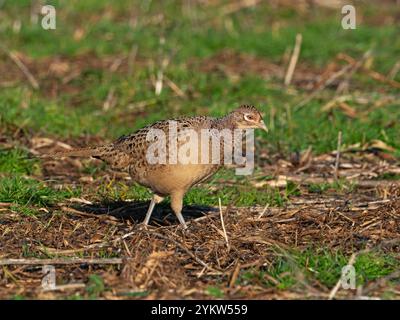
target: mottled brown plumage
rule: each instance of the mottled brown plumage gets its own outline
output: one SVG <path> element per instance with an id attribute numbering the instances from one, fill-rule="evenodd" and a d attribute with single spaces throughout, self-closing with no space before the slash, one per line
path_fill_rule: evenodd
<path id="1" fill-rule="evenodd" d="M 147 152 L 152 141 L 148 141 L 147 136 L 150 129 L 158 129 L 164 132 L 168 138 L 170 120 L 163 120 L 147 126 L 129 135 L 123 136 L 112 143 L 107 145 L 71 150 L 55 154 L 54 156 L 75 156 L 92 157 L 100 159 L 111 165 L 114 169 L 127 170 L 130 174 L 133 180 L 152 190 L 154 195 L 147 213 L 144 224 L 148 224 L 152 212 L 156 203 L 161 202 L 164 197 L 171 196 L 171 207 L 182 225 L 187 227 L 181 213 L 184 194 L 193 186 L 209 178 L 223 165 L 223 144 L 221 148 L 221 161 L 216 164 L 189 163 L 185 164 L 179 163 L 171 164 L 168 154 L 170 144 L 166 144 L 167 163 L 150 164 L 146 156 Z M 198 133 L 202 129 L 215 129 L 219 130 L 230 129 L 262 128 L 267 129 L 258 110 L 252 106 L 242 105 L 224 117 L 216 118 L 203 116 L 185 117 L 173 119 L 177 125 L 177 135 L 185 129 L 191 129 Z M 178 148 L 185 142 L 178 142 Z M 222 144 L 225 140 L 221 139 Z M 201 157 L 199 148 L 199 157 Z"/>

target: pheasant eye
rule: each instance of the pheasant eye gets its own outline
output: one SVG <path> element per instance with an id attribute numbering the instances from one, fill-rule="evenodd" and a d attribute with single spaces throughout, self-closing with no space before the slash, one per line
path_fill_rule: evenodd
<path id="1" fill-rule="evenodd" d="M 244 115 L 244 119 L 247 121 L 251 121 L 254 120 L 253 116 L 249 115 Z"/>

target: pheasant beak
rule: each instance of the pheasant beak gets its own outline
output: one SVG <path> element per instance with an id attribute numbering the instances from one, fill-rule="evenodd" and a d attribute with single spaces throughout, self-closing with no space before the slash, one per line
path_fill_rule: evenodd
<path id="1" fill-rule="evenodd" d="M 262 119 L 258 124 L 258 125 L 257 127 L 261 129 L 262 129 L 268 133 L 268 129 L 264 121 Z"/>

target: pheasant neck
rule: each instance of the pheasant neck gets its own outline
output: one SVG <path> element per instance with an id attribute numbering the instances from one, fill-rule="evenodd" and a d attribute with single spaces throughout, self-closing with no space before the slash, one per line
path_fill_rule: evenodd
<path id="1" fill-rule="evenodd" d="M 216 128 L 221 130 L 224 129 L 229 129 L 233 130 L 236 128 L 234 124 L 234 122 L 232 118 L 232 114 L 229 114 L 221 118 L 216 119 Z"/>

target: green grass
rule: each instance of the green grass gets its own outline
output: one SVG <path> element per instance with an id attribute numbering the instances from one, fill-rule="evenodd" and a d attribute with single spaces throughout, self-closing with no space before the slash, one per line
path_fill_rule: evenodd
<path id="1" fill-rule="evenodd" d="M 84 300 L 84 297 L 79 293 L 75 293 L 73 294 L 72 294 L 66 297 L 65 300 Z"/>
<path id="2" fill-rule="evenodd" d="M 222 21 L 219 15 L 223 6 L 196 6 L 195 18 L 182 11 L 182 4 L 177 1 L 162 2 L 114 1 L 112 5 L 102 1 L 75 1 L 53 1 L 57 11 L 57 30 L 43 32 L 39 24 L 23 23 L 20 31 L 12 36 L 12 24 L 15 18 L 29 21 L 29 4 L 19 5 L 6 4 L 2 27 L 11 35 L 4 38 L 5 44 L 11 47 L 18 47 L 37 56 L 56 54 L 72 55 L 81 52 L 93 51 L 100 55 L 125 52 L 129 51 L 134 43 L 138 45 L 145 56 L 158 54 L 160 47 L 160 34 L 167 38 L 164 47 L 166 51 L 179 50 L 176 59 L 181 61 L 194 56 L 206 56 L 227 47 L 238 50 L 279 59 L 289 44 L 293 43 L 295 34 L 300 31 L 303 35 L 302 58 L 320 64 L 340 52 L 348 52 L 352 54 L 358 54 L 367 50 L 371 45 L 375 45 L 380 56 L 379 65 L 389 67 L 395 56 L 399 54 L 399 41 L 395 24 L 378 28 L 361 22 L 356 30 L 343 30 L 340 25 L 341 17 L 338 12 L 321 10 L 323 14 L 309 14 L 305 16 L 285 8 L 273 8 L 267 3 L 258 5 L 256 9 L 245 9 L 227 17 Z M 73 35 L 77 27 L 85 31 L 85 40 L 75 41 Z M 163 13 L 162 21 L 151 23 L 150 18 Z M 284 27 L 271 28 L 277 20 L 283 22 Z M 357 10 L 365 12 L 369 9 L 365 6 L 358 6 Z M 129 24 L 132 17 L 136 18 L 136 25 Z M 82 17 L 93 17 L 97 23 Z M 230 24 L 231 28 L 226 27 L 225 20 Z M 103 19 L 98 19 L 99 14 Z"/>
<path id="3" fill-rule="evenodd" d="M 127 297 L 138 298 L 142 298 L 146 297 L 151 293 L 148 291 L 138 291 L 134 292 L 125 292 L 120 294 L 120 296 Z"/>
<path id="4" fill-rule="evenodd" d="M 101 276 L 94 274 L 90 274 L 92 275 L 89 275 L 88 283 L 86 287 L 86 291 L 91 299 L 95 299 L 99 297 L 105 290 L 104 280 Z"/>
<path id="5" fill-rule="evenodd" d="M 13 174 L 24 174 L 29 175 L 39 171 L 39 166 L 37 161 L 33 159 L 29 159 L 27 153 L 19 149 L 5 150 L 0 149 L 0 173 Z"/>
<path id="6" fill-rule="evenodd" d="M 292 196 L 296 196 L 300 195 L 300 191 L 297 185 L 291 182 L 283 189 L 279 189 L 270 187 L 256 188 L 250 184 L 249 178 L 235 176 L 233 171 L 226 170 L 222 170 L 215 175 L 211 181 L 203 185 L 196 186 L 189 190 L 184 199 L 184 205 L 201 205 L 218 206 L 219 198 L 224 206 L 231 204 L 242 207 L 260 205 L 282 206 L 288 202 Z M 124 201 L 129 200 L 142 201 L 151 199 L 152 193 L 146 188 L 137 184 L 129 185 L 119 182 L 112 182 L 108 184 L 101 184 L 97 189 L 92 190 L 96 195 L 96 199 L 101 202 Z M 230 182 L 235 185 L 225 185 L 221 188 L 221 181 Z"/>
<path id="7" fill-rule="evenodd" d="M 208 288 L 207 286 L 206 293 L 209 295 L 214 298 L 220 299 L 224 297 L 224 293 L 219 287 L 213 286 L 209 286 Z"/>
<path id="8" fill-rule="evenodd" d="M 310 93 L 300 89 L 287 90 L 280 79 L 265 79 L 258 74 L 249 72 L 236 78 L 222 72 L 203 73 L 196 68 L 201 59 L 209 58 L 227 48 L 238 53 L 253 54 L 257 59 L 282 64 L 282 55 L 293 46 L 296 33 L 302 33 L 303 41 L 299 63 L 318 69 L 329 63 L 340 52 L 347 53 L 358 59 L 367 50 L 372 48 L 373 58 L 370 62 L 373 68 L 386 74 L 398 59 L 400 45 L 396 26 L 389 24 L 377 27 L 366 20 L 354 30 L 342 30 L 337 12 L 320 9 L 322 14 L 299 13 L 289 7 L 275 8 L 263 3 L 255 8 L 241 10 L 221 20 L 219 16 L 222 6 L 196 6 L 196 18 L 187 13 L 178 2 L 134 2 L 116 1 L 111 5 L 105 1 L 54 1 L 57 11 L 57 31 L 46 31 L 29 22 L 30 8 L 29 0 L 4 4 L 1 39 L 2 47 L 21 52 L 35 59 L 63 56 L 73 58 L 78 55 L 86 54 L 100 60 L 113 55 L 123 56 L 130 52 L 133 45 L 138 47 L 137 60 L 132 71 L 113 72 L 105 68 L 87 68 L 69 82 L 77 91 L 72 94 L 62 89 L 59 96 L 50 99 L 44 90 L 35 91 L 24 81 L 5 89 L 0 87 L 0 127 L 6 136 L 11 136 L 13 128 L 17 127 L 28 136 L 32 134 L 76 139 L 85 135 L 99 135 L 111 140 L 157 120 L 184 114 L 199 114 L 222 115 L 241 103 L 256 104 L 264 113 L 271 130 L 269 134 L 257 132 L 259 140 L 258 147 L 285 155 L 312 147 L 316 154 L 336 150 L 338 130 L 343 132 L 343 146 L 359 143 L 363 144 L 378 138 L 396 149 L 395 155 L 400 156 L 400 123 L 394 119 L 400 118 L 399 102 L 395 101 L 366 113 L 364 117 L 351 119 L 335 108 L 330 112 L 321 112 L 321 107 L 331 99 L 335 92 L 328 88 L 322 94 L 299 109 L 293 108 Z M 201 186 L 190 191 L 185 199 L 185 204 L 201 203 L 216 206 L 220 197 L 224 205 L 233 203 L 239 206 L 264 205 L 283 205 L 297 192 L 295 187 L 279 191 L 267 188 L 255 189 L 243 179 L 239 186 L 205 189 Z M 25 150 L 0 150 L 0 173 L 24 175 L 39 173 L 37 162 L 27 159 Z M 18 178 L 12 182 L 6 179 L 0 197 L 24 206 L 24 201 L 44 203 L 48 192 L 49 199 L 58 197 L 43 187 L 29 199 L 30 185 Z M 373 81 L 364 75 L 357 75 L 356 79 L 360 86 L 354 93 L 371 97 L 368 105 L 361 105 L 351 99 L 347 102 L 358 112 L 364 112 L 387 94 L 395 95 L 395 88 Z M 111 186 L 100 186 L 96 192 L 101 200 L 149 199 L 151 193 L 138 186 Z M 186 97 L 179 97 L 165 84 L 160 96 L 155 95 L 152 80 L 156 75 L 160 59 L 166 55 L 172 57 L 164 73 L 186 93 Z M 322 193 L 331 189 L 339 191 L 351 191 L 352 187 L 340 183 L 333 185 L 311 185 L 309 192 Z M 112 87 L 117 104 L 109 110 L 103 111 L 103 105 Z M 358 8 L 360 14 L 370 17 L 380 12 L 366 5 Z M 83 169 L 84 173 L 95 175 L 100 168 L 89 165 Z M 15 18 L 23 21 L 19 32 L 11 31 Z M 73 38 L 78 27 L 84 31 L 84 38 L 80 41 Z M 0 53 L 0 63 L 11 64 L 6 55 Z M 162 11 L 163 19 L 158 22 L 156 18 Z M 136 20 L 135 27 L 130 22 L 133 16 Z M 165 43 L 160 42 L 160 36 L 165 37 Z"/>
<path id="9" fill-rule="evenodd" d="M 137 184 L 130 186 L 120 182 L 116 183 L 112 182 L 108 184 L 102 184 L 95 190 L 97 199 L 102 202 L 124 201 L 133 199 L 137 201 L 147 200 L 151 199 L 152 193 L 148 189 Z"/>
<path id="10" fill-rule="evenodd" d="M 328 288 L 333 288 L 341 276 L 342 268 L 348 263 L 349 257 L 341 251 L 335 251 L 323 248 L 311 248 L 302 252 L 298 251 L 293 251 L 289 253 L 285 253 L 278 258 L 274 260 L 272 265 L 268 267 L 255 270 L 248 270 L 243 272 L 238 281 L 243 284 L 248 283 L 259 283 L 266 287 L 274 286 L 280 289 L 285 289 L 301 285 L 301 281 L 311 284 L 318 282 Z M 356 285 L 365 285 L 366 283 L 388 275 L 396 271 L 400 266 L 400 262 L 397 256 L 392 253 L 374 252 L 369 252 L 358 255 L 354 264 L 356 275 Z"/>
<path id="11" fill-rule="evenodd" d="M 311 193 L 323 194 L 324 193 L 331 190 L 342 193 L 350 193 L 355 190 L 356 185 L 357 184 L 352 182 L 345 179 L 340 179 L 331 183 L 313 183 L 308 186 L 308 191 Z"/>
<path id="12" fill-rule="evenodd" d="M 22 205 L 15 208 L 23 208 L 29 205 L 46 206 L 56 203 L 67 198 L 79 195 L 80 190 L 71 190 L 66 188 L 65 190 L 55 190 L 47 186 L 42 182 L 35 180 L 19 176 L 7 177 L 0 178 L 0 202 L 10 202 L 16 205 Z"/>
<path id="13" fill-rule="evenodd" d="M 100 127 L 106 124 L 100 120 L 106 120 L 103 118 L 97 119 L 92 117 L 93 109 L 82 108 L 79 111 L 68 108 L 63 105 L 53 101 L 39 97 L 36 94 L 30 99 L 28 108 L 19 108 L 19 106 L 26 98 L 24 89 L 16 88 L 4 93 L 0 92 L 0 125 L 12 124 L 24 129 L 32 129 L 38 132 L 62 136 L 78 136 L 84 133 L 94 134 L 98 132 Z"/>
<path id="14" fill-rule="evenodd" d="M 26 216 L 34 216 L 38 214 L 39 212 L 35 207 L 28 204 L 29 205 L 12 204 L 14 205 L 10 206 L 10 210 L 14 211 Z"/>
<path id="15" fill-rule="evenodd" d="M 375 179 L 391 180 L 400 180 L 400 174 L 392 173 L 384 173 L 380 175 Z"/>
<path id="16" fill-rule="evenodd" d="M 183 114 L 206 113 L 219 116 L 242 102 L 253 103 L 266 113 L 267 121 L 275 123 L 269 135 L 261 133 L 263 145 L 275 152 L 289 152 L 303 150 L 312 145 L 315 152 L 319 153 L 333 150 L 336 146 L 337 132 L 342 129 L 344 145 L 380 139 L 399 150 L 400 130 L 398 121 L 392 124 L 393 120 L 400 117 L 399 103 L 388 104 L 369 113 L 366 119 L 351 119 L 336 110 L 329 114 L 320 112 L 320 108 L 332 95 L 328 90 L 319 98 L 313 100 L 298 111 L 290 109 L 306 96 L 300 89 L 295 96 L 274 79 L 267 81 L 257 74 L 246 74 L 239 79 L 234 80 L 222 73 L 203 73 L 188 65 L 190 61 L 212 56 L 227 47 L 237 52 L 250 53 L 262 59 L 280 63 L 284 52 L 292 47 L 296 33 L 303 33 L 300 61 L 318 68 L 325 65 L 341 52 L 352 55 L 357 59 L 368 49 L 373 48 L 373 67 L 385 74 L 391 69 L 400 53 L 398 30 L 394 24 L 377 27 L 366 22 L 359 24 L 357 30 L 343 30 L 340 26 L 340 15 L 332 11 L 323 11 L 321 15 L 302 15 L 289 8 L 273 8 L 266 4 L 259 5 L 256 9 L 245 9 L 226 17 L 229 28 L 217 18 L 221 7 L 198 6 L 195 19 L 183 11 L 179 2 L 150 3 L 117 1 L 111 5 L 105 2 L 56 1 L 58 28 L 54 31 L 43 31 L 40 26 L 29 23 L 29 4 L 5 4 L 2 43 L 8 48 L 21 51 L 33 57 L 46 57 L 54 55 L 72 56 L 88 52 L 102 58 L 108 55 L 121 55 L 129 53 L 133 45 L 138 46 L 138 57 L 149 61 L 145 65 L 137 64 L 132 74 L 117 74 L 105 69 L 89 69 L 70 82 L 81 90 L 73 95 L 62 92 L 56 99 L 50 99 L 24 85 L 0 91 L 0 123 L 11 123 L 28 130 L 63 137 L 76 137 L 86 134 L 97 134 L 112 139 L 141 127 L 156 120 Z M 177 97 L 167 85 L 160 96 L 155 96 L 150 77 L 155 77 L 160 57 L 173 54 L 173 58 L 164 73 L 183 90 L 194 92 L 195 96 Z M 365 84 L 360 93 L 375 92 L 375 100 L 383 95 L 379 92 L 396 93 L 395 89 L 373 81 L 364 76 Z M 100 111 L 111 87 L 115 89 L 116 106 L 110 111 Z M 145 109 L 146 116 L 138 115 L 127 107 L 150 100 L 150 105 Z M 27 17 L 18 33 L 10 32 L 15 16 Z M 75 40 L 73 35 L 78 27 L 85 31 L 85 37 L 80 41 Z M 157 24 L 148 20 L 162 12 L 165 18 Z M 372 11 L 368 6 L 359 6 L 358 11 L 370 15 Z M 137 19 L 135 28 L 128 23 L 132 13 Z M 270 26 L 279 19 L 284 25 L 275 29 Z M 275 109 L 275 119 L 269 119 L 271 107 Z M 164 45 L 160 44 L 160 35 L 167 39 Z M 92 19 L 98 19 L 98 15 L 105 16 L 94 24 Z M 28 105 L 24 108 L 19 107 L 24 103 Z"/>
<path id="17" fill-rule="evenodd" d="M 247 206 L 262 205 L 282 206 L 289 200 L 290 196 L 298 195 L 299 193 L 297 186 L 290 182 L 285 189 L 281 190 L 274 188 L 267 187 L 258 189 L 248 184 L 244 180 L 244 185 L 218 187 L 218 184 L 213 185 L 217 188 L 215 191 L 211 191 L 206 188 L 199 186 L 200 187 L 195 187 L 188 192 L 185 198 L 185 204 L 201 204 L 214 206 L 218 206 L 218 200 L 220 197 L 222 205 L 227 205 L 232 204 L 243 207 Z"/>

